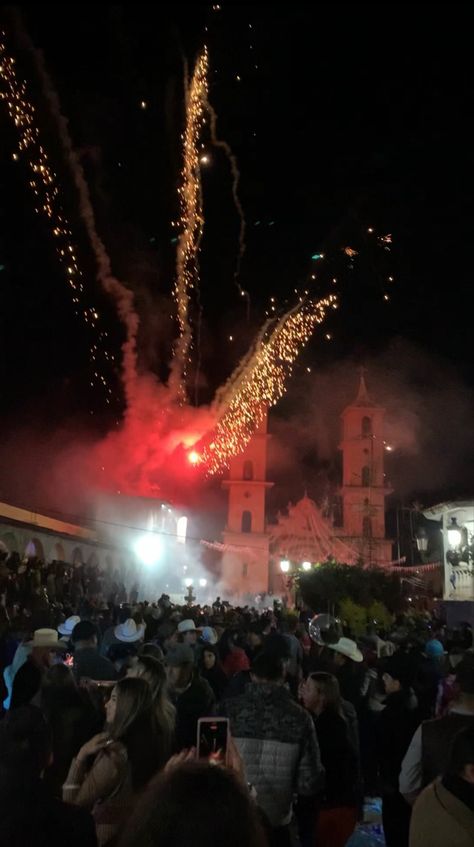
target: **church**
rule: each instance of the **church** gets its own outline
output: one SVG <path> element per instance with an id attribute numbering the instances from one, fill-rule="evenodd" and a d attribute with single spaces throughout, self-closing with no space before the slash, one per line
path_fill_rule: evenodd
<path id="1" fill-rule="evenodd" d="M 386 483 L 384 464 L 386 445 L 384 438 L 384 409 L 369 394 L 362 369 L 357 396 L 342 412 L 341 440 L 339 445 L 342 455 L 342 478 L 338 496 L 338 509 L 330 518 L 306 495 L 295 505 L 289 505 L 286 515 L 279 515 L 276 524 L 268 524 L 266 516 L 266 493 L 273 483 L 267 480 L 267 418 L 266 414 L 243 453 L 233 459 L 223 486 L 228 495 L 227 522 L 223 533 L 222 556 L 222 585 L 234 596 L 244 597 L 268 592 L 280 593 L 283 582 L 280 564 L 283 559 L 287 568 L 298 567 L 305 563 L 317 563 L 332 558 L 340 562 L 353 563 L 362 562 L 366 565 L 387 565 L 392 559 L 392 541 L 385 536 L 385 500 L 391 490 Z"/>

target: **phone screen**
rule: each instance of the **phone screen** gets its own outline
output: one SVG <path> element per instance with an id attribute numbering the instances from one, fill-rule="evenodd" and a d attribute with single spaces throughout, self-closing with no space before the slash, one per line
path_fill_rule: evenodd
<path id="1" fill-rule="evenodd" d="M 198 732 L 197 755 L 199 759 L 207 759 L 210 763 L 215 764 L 225 765 L 227 758 L 227 748 L 228 740 L 229 722 L 227 718 L 211 719 L 200 719 L 198 723 Z"/>

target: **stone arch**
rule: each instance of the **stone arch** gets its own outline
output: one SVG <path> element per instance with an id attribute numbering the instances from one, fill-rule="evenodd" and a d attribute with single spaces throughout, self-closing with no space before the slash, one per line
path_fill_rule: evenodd
<path id="1" fill-rule="evenodd" d="M 82 565 L 84 561 L 83 552 L 81 547 L 77 547 L 73 549 L 72 558 L 72 563 L 74 567 L 78 567 Z"/>
<path id="2" fill-rule="evenodd" d="M 92 551 L 88 557 L 87 560 L 87 566 L 90 567 L 99 567 L 100 563 L 99 557 L 95 551 Z"/>
<path id="3" fill-rule="evenodd" d="M 8 552 L 19 552 L 19 547 L 17 539 L 14 533 L 10 531 L 6 531 L 1 537 L 3 543 Z"/>
<path id="4" fill-rule="evenodd" d="M 45 558 L 43 546 L 41 542 L 38 538 L 31 538 L 28 542 L 25 548 L 25 556 L 28 558 L 34 558 L 36 557 L 42 560 Z"/>

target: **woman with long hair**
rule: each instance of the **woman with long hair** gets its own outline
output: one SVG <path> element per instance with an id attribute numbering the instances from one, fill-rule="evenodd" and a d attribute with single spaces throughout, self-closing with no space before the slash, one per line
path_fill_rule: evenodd
<path id="1" fill-rule="evenodd" d="M 129 822 L 120 847 L 220 847 L 266 847 L 267 843 L 257 810 L 245 785 L 230 771 L 206 763 L 189 762 L 167 769 L 152 782 Z"/>
<path id="2" fill-rule="evenodd" d="M 104 731 L 82 746 L 72 763 L 63 790 L 63 800 L 92 810 L 96 824 L 99 847 L 110 844 L 125 819 L 129 816 L 137 795 L 164 763 L 165 756 L 161 749 L 150 685 L 143 679 L 124 678 L 115 685 L 106 707 L 106 726 Z"/>
<path id="3" fill-rule="evenodd" d="M 158 730 L 162 739 L 163 749 L 166 755 L 171 755 L 173 746 L 176 718 L 176 710 L 171 701 L 168 694 L 168 686 L 166 670 L 162 662 L 150 655 L 140 655 L 133 666 L 128 671 L 128 677 L 134 677 L 143 679 L 149 684 L 153 701 Z"/>
<path id="4" fill-rule="evenodd" d="M 198 665 L 200 674 L 203 679 L 207 680 L 213 691 L 217 702 L 221 700 L 228 683 L 227 677 L 222 668 L 218 655 L 217 646 L 206 643 L 203 647 L 201 656 Z"/>
<path id="5" fill-rule="evenodd" d="M 324 672 L 317 672 L 309 675 L 301 690 L 303 704 L 312 714 L 321 754 L 321 760 L 326 772 L 325 792 L 318 818 L 316 841 L 319 847 L 344 847 L 354 829 L 357 821 L 358 762 L 356 750 L 351 742 L 342 704 L 338 680 L 331 674 Z"/>
<path id="6" fill-rule="evenodd" d="M 222 635 L 218 644 L 218 651 L 223 670 L 228 678 L 230 678 L 240 671 L 249 670 L 250 666 L 249 660 L 243 648 L 239 644 L 239 631 L 235 629 L 228 629 Z"/>

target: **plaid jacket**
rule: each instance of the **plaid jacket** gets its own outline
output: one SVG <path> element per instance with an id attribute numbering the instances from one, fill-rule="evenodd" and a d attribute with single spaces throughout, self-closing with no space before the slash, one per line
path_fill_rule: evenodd
<path id="1" fill-rule="evenodd" d="M 318 744 L 312 719 L 292 698 L 285 686 L 268 683 L 253 683 L 248 686 L 246 693 L 224 703 L 224 710 L 230 720 L 231 732 L 244 762 L 247 780 L 255 786 L 257 793 L 257 802 L 273 827 L 283 826 L 291 821 L 293 795 L 311 796 L 322 789 L 324 782 L 324 771 L 321 762 Z"/>

